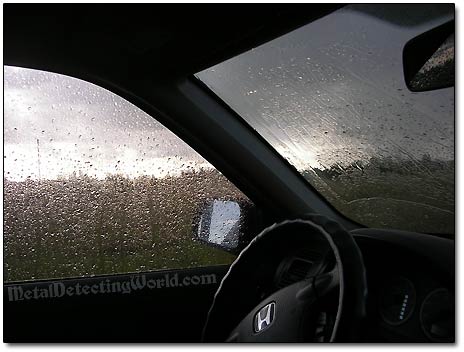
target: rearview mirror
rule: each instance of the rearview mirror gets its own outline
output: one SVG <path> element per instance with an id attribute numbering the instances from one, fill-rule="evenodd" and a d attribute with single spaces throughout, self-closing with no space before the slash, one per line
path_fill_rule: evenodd
<path id="1" fill-rule="evenodd" d="M 454 43 L 454 21 L 451 21 L 422 34 L 408 42 L 405 46 L 403 52 L 403 65 L 406 85 L 412 92 L 417 92 L 433 90 L 454 86 L 455 78 Z"/>
<path id="2" fill-rule="evenodd" d="M 250 239 L 250 236 L 256 235 L 261 222 L 259 213 L 252 203 L 244 201 L 216 199 L 212 199 L 207 201 L 201 206 L 194 222 L 194 236 L 200 241 L 206 244 L 234 253 L 239 253 Z"/>

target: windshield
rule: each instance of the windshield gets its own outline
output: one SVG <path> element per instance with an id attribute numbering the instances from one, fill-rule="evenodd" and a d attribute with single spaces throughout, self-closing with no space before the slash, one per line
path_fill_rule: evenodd
<path id="1" fill-rule="evenodd" d="M 446 5 L 364 5 L 348 6 L 279 38 L 199 73 L 195 75 L 241 116 L 304 176 L 332 205 L 349 218 L 370 227 L 391 228 L 431 233 L 454 233 L 454 88 L 416 93 L 409 91 L 404 82 L 402 59 L 402 48 L 410 39 L 454 17 L 454 7 Z"/>

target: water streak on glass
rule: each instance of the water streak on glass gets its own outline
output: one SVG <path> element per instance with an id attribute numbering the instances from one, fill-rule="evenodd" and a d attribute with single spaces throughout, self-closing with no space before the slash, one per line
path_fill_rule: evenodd
<path id="1" fill-rule="evenodd" d="M 453 18 L 453 5 L 365 5 L 349 6 L 263 45 L 201 72 L 195 75 L 241 116 L 302 174 L 323 196 L 345 215 L 367 226 L 435 233 L 454 233 L 454 88 L 418 93 L 409 92 L 403 80 L 402 51 L 406 42 L 418 35 Z"/>
<path id="2" fill-rule="evenodd" d="M 245 196 L 211 165 L 185 143 L 150 116 L 115 94 L 87 82 L 52 73 L 5 66 L 4 155 L 4 249 L 5 281 L 16 281 L 99 275 L 224 264 L 229 264 L 235 257 L 221 250 L 206 246 L 193 239 L 194 217 L 205 200 L 222 198 L 247 200 Z"/>

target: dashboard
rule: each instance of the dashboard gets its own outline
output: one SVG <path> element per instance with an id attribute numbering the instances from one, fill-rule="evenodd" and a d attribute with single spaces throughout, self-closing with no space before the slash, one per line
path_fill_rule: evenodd
<path id="1" fill-rule="evenodd" d="M 363 342 L 379 343 L 377 342 L 425 343 L 429 342 L 446 343 L 455 342 L 455 252 L 454 241 L 435 236 L 402 231 L 375 229 L 359 229 L 351 232 L 362 253 L 365 266 L 368 287 L 366 323 L 360 337 Z M 276 273 L 273 285 L 265 295 L 308 277 L 314 276 L 321 272 L 330 270 L 334 266 L 333 255 L 327 243 L 323 242 L 310 248 L 301 248 L 281 263 Z M 337 308 L 338 292 L 324 302 L 322 309 L 333 323 Z M 321 341 L 327 340 L 330 335 L 331 325 L 326 323 Z"/>
<path id="2" fill-rule="evenodd" d="M 365 229 L 352 232 L 363 254 L 368 284 L 367 321 L 363 339 L 368 342 L 433 342 L 442 343 L 455 341 L 455 262 L 454 241 L 433 236 L 397 231 Z"/>

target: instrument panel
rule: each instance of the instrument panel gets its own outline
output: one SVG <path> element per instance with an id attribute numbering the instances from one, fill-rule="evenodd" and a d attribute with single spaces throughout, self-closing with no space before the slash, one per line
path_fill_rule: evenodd
<path id="1" fill-rule="evenodd" d="M 422 332 L 429 341 L 434 342 L 453 342 L 455 325 L 454 318 L 454 297 L 448 288 L 442 287 L 430 290 L 428 294 L 420 294 L 421 299 L 418 301 L 414 283 L 410 280 L 402 276 L 394 276 L 388 280 L 381 287 L 378 298 L 378 312 L 383 323 L 399 333 L 403 332 L 401 326 L 404 325 L 406 331 L 414 331 L 413 326 L 420 326 Z M 415 317 L 411 323 L 412 327 L 407 325 L 408 321 Z"/>
<path id="2" fill-rule="evenodd" d="M 395 326 L 403 324 L 412 316 L 416 303 L 416 294 L 414 284 L 406 278 L 400 276 L 396 276 L 387 281 L 383 286 L 380 292 L 379 301 L 379 311 L 381 316 L 385 323 Z"/>
<path id="3" fill-rule="evenodd" d="M 365 263 L 368 286 L 368 311 L 365 338 L 366 342 L 410 342 L 414 343 L 429 342 L 443 343 L 455 341 L 455 298 L 454 271 L 438 264 L 451 258 L 436 258 L 428 253 L 411 250 L 395 243 L 387 243 L 366 238 L 357 238 L 356 241 L 362 252 Z"/>

